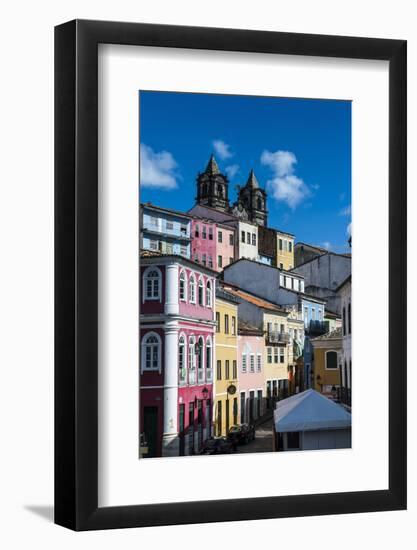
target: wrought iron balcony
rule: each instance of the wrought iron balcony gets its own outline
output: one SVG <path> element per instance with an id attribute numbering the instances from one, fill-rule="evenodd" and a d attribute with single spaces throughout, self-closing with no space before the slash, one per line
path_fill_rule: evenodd
<path id="1" fill-rule="evenodd" d="M 204 369 L 198 369 L 198 383 L 200 383 L 204 382 Z"/>
<path id="2" fill-rule="evenodd" d="M 206 381 L 207 383 L 211 383 L 213 380 L 213 369 L 207 369 L 206 372 Z"/>
<path id="3" fill-rule="evenodd" d="M 288 344 L 290 340 L 290 335 L 288 334 L 290 333 L 277 331 L 269 330 L 267 333 L 266 337 L 267 343 L 272 344 Z"/>

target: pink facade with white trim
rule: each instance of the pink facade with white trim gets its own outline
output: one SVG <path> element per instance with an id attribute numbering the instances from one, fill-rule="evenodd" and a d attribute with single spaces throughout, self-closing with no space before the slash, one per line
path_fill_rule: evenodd
<path id="1" fill-rule="evenodd" d="M 214 313 L 215 278 L 213 272 L 189 261 L 169 256 L 156 256 L 141 257 L 140 350 L 140 430 L 145 436 L 150 451 L 147 456 L 174 456 L 198 452 L 205 439 L 211 435 L 211 420 L 213 396 Z"/>

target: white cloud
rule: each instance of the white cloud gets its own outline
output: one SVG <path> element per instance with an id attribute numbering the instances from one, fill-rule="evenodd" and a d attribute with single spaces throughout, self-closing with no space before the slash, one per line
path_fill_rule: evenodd
<path id="1" fill-rule="evenodd" d="M 176 172 L 177 164 L 171 153 L 165 151 L 155 152 L 152 148 L 145 144 L 141 144 L 140 149 L 140 184 L 145 187 L 158 188 L 169 190 L 177 188 L 177 180 L 178 176 Z"/>
<path id="2" fill-rule="evenodd" d="M 261 163 L 270 167 L 273 173 L 273 178 L 267 181 L 267 185 L 272 195 L 276 200 L 286 202 L 290 208 L 294 210 L 303 200 L 312 195 L 310 188 L 305 183 L 302 179 L 298 177 L 294 174 L 297 161 L 296 157 L 292 152 L 279 150 L 275 152 L 264 150 L 261 156 Z"/>
<path id="3" fill-rule="evenodd" d="M 352 223 L 349 223 L 347 227 L 346 232 L 349 237 L 351 236 Z"/>
<path id="4" fill-rule="evenodd" d="M 326 241 L 321 243 L 321 247 L 327 249 L 325 250 L 330 250 L 332 246 L 330 242 L 328 241 Z"/>
<path id="5" fill-rule="evenodd" d="M 351 214 L 351 205 L 348 205 L 339 211 L 339 215 L 342 216 L 350 216 Z"/>
<path id="6" fill-rule="evenodd" d="M 237 164 L 232 164 L 234 165 L 230 165 L 225 168 L 225 171 L 229 179 L 233 179 L 233 178 L 237 173 L 239 170 L 239 165 Z"/>
<path id="7" fill-rule="evenodd" d="M 212 140 L 212 144 L 215 151 L 219 157 L 223 160 L 230 158 L 234 155 L 233 154 L 230 150 L 230 146 L 226 143 L 220 139 Z"/>

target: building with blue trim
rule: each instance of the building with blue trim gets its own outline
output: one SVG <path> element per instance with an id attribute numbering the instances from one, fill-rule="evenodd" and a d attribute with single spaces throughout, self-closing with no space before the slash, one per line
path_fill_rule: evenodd
<path id="1" fill-rule="evenodd" d="M 140 205 L 140 248 L 157 252 L 164 254 L 172 254 L 182 256 L 186 258 L 191 258 L 191 216 L 177 211 L 156 206 L 149 203 Z"/>

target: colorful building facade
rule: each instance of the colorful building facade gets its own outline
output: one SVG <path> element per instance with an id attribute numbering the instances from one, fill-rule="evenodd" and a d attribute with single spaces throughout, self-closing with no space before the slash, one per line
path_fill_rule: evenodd
<path id="1" fill-rule="evenodd" d="M 229 428 L 239 422 L 239 399 L 238 356 L 238 300 L 219 286 L 216 291 L 216 306 L 215 365 L 214 390 L 214 432 L 216 436 L 223 436 L 227 435 Z"/>
<path id="2" fill-rule="evenodd" d="M 146 456 L 174 456 L 195 454 L 211 434 L 213 391 L 214 340 L 215 272 L 187 260 L 174 256 L 145 253 L 141 254 L 140 269 L 141 274 L 140 327 L 140 429 L 148 445 L 149 451 Z"/>
<path id="3" fill-rule="evenodd" d="M 233 263 L 235 255 L 235 232 L 234 228 L 213 221 L 208 219 L 198 218 L 194 217 L 191 222 L 191 233 L 192 237 L 191 246 L 191 256 L 194 261 L 215 270 L 219 272 L 227 265 Z"/>
<path id="4" fill-rule="evenodd" d="M 299 393 L 304 390 L 304 362 L 303 358 L 304 346 L 304 324 L 301 313 L 296 306 L 287 306 L 288 315 L 287 319 L 289 335 L 288 354 L 288 367 L 289 389 L 289 394 Z"/>
<path id="5" fill-rule="evenodd" d="M 351 304 L 352 298 L 352 289 L 351 276 L 349 276 L 340 286 L 337 290 L 337 292 L 341 299 L 342 321 L 342 333 L 343 337 L 342 344 L 342 351 L 340 359 L 341 367 L 341 392 L 340 399 L 343 404 L 350 408 L 352 405 L 352 356 L 351 345 L 352 323 L 352 308 Z"/>
<path id="6" fill-rule="evenodd" d="M 186 214 L 147 203 L 140 206 L 140 248 L 146 250 L 157 252 L 164 254 L 173 254 L 189 258 L 191 257 L 191 218 Z"/>
<path id="7" fill-rule="evenodd" d="M 336 399 L 340 397 L 341 379 L 340 356 L 342 349 L 342 329 L 339 328 L 333 331 L 317 337 L 310 340 L 313 349 L 314 357 L 314 374 L 313 389 L 330 398 Z"/>
<path id="8" fill-rule="evenodd" d="M 282 232 L 277 230 L 276 233 L 277 259 L 277 267 L 281 269 L 289 271 L 294 268 L 294 235 L 287 233 Z"/>
<path id="9" fill-rule="evenodd" d="M 264 370 L 265 348 L 264 331 L 245 322 L 239 320 L 238 331 L 238 352 L 239 402 L 240 408 L 239 423 L 251 423 L 258 419 L 265 413 L 266 407 L 265 373 Z"/>

